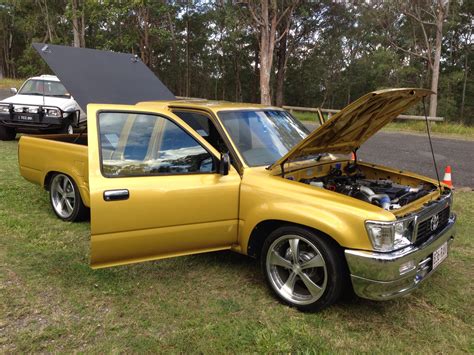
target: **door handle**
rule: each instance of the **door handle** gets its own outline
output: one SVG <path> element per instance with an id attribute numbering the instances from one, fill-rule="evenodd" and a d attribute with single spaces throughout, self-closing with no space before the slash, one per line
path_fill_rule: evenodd
<path id="1" fill-rule="evenodd" d="M 116 190 L 110 190 L 104 191 L 103 196 L 104 200 L 107 201 L 126 200 L 129 198 L 129 190 L 127 189 L 120 189 Z"/>

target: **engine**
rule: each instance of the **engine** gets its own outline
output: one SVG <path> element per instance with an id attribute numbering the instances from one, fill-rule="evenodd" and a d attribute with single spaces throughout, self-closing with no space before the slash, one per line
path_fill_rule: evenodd
<path id="1" fill-rule="evenodd" d="M 398 184 L 389 179 L 367 179 L 365 175 L 359 170 L 356 164 L 348 164 L 343 170 L 337 165 L 332 167 L 328 175 L 321 177 L 300 180 L 300 182 L 344 194 L 375 205 L 387 210 L 395 210 L 430 193 L 431 189 L 423 184 L 416 187 Z"/>

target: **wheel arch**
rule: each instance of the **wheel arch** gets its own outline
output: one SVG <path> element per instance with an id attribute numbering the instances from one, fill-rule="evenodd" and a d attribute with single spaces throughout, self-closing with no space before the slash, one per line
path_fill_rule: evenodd
<path id="1" fill-rule="evenodd" d="M 77 114 L 76 111 L 64 111 L 65 115 L 64 119 L 67 120 L 69 120 L 71 124 L 76 125 L 77 118 Z"/>
<path id="2" fill-rule="evenodd" d="M 264 220 L 258 223 L 252 230 L 249 237 L 246 251 L 248 255 L 255 258 L 259 258 L 265 241 L 269 234 L 278 228 L 285 226 L 293 226 L 306 229 L 312 231 L 333 244 L 339 249 L 343 250 L 342 249 L 341 245 L 332 237 L 326 233 L 316 228 L 310 226 L 288 221 L 276 219 L 271 219 L 267 220 Z"/>
<path id="3" fill-rule="evenodd" d="M 45 175 L 44 179 L 43 186 L 46 191 L 48 191 L 50 190 L 50 186 L 51 180 L 53 177 L 55 175 L 61 172 L 57 171 L 50 171 Z"/>
<path id="4" fill-rule="evenodd" d="M 69 172 L 64 172 L 55 170 L 51 170 L 45 174 L 45 176 L 43 180 L 43 186 L 46 191 L 49 191 L 49 189 L 52 177 L 57 174 L 62 174 L 66 175 L 73 180 L 77 187 L 78 187 L 79 191 L 82 201 L 86 207 L 89 207 L 89 199 L 88 192 L 83 186 L 78 183 L 80 180 L 73 174 L 67 173 Z"/>

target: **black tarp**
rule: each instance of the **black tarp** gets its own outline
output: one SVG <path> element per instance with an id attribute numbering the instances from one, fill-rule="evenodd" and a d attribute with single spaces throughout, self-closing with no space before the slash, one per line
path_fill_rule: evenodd
<path id="1" fill-rule="evenodd" d="M 85 112 L 88 103 L 129 104 L 135 104 L 140 101 L 171 100 L 176 98 L 169 90 L 140 59 L 131 54 L 47 44 L 34 43 L 33 46 L 57 76 L 62 83 Z"/>

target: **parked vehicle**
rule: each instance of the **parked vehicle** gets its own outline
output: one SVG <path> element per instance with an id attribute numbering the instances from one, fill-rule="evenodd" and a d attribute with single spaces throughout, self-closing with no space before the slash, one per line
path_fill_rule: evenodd
<path id="1" fill-rule="evenodd" d="M 449 247 L 454 238 L 455 215 L 451 212 L 452 194 L 449 188 L 432 179 L 408 172 L 350 159 L 349 155 L 394 118 L 431 93 L 421 89 L 395 89 L 373 92 L 352 103 L 312 133 L 281 108 L 258 105 L 204 101 L 177 101 L 145 102 L 134 105 L 89 104 L 88 109 L 88 135 L 21 137 L 19 144 L 19 163 L 22 177 L 48 189 L 53 212 L 64 221 L 83 219 L 91 208 L 91 266 L 100 268 L 197 253 L 228 249 L 260 259 L 267 284 L 281 301 L 305 311 L 317 311 L 335 303 L 348 288 L 361 297 L 376 300 L 386 300 L 410 293 L 436 270 L 448 254 Z"/>
<path id="2" fill-rule="evenodd" d="M 11 91 L 14 95 L 5 99 L 0 102 L 0 140 L 13 140 L 17 132 L 46 131 L 71 134 L 73 133 L 74 128 L 85 122 L 86 118 L 79 106 L 73 98 L 67 91 L 56 76 L 48 75 L 42 75 L 27 79 L 19 90 L 12 88 Z"/>

